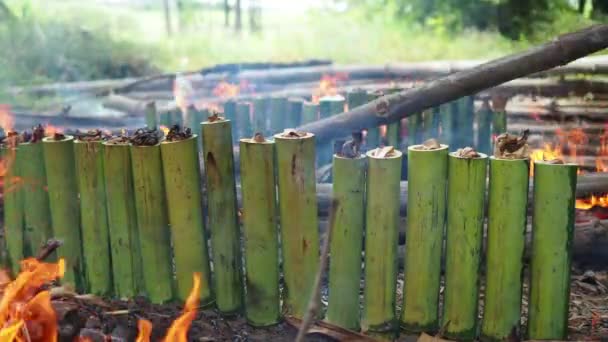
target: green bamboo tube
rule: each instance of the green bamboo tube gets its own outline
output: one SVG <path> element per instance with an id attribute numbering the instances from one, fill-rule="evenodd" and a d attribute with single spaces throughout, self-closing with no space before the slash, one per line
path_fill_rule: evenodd
<path id="1" fill-rule="evenodd" d="M 145 107 L 145 111 L 146 125 L 149 129 L 157 129 L 158 125 L 157 114 L 156 109 L 155 102 L 148 102 Z"/>
<path id="2" fill-rule="evenodd" d="M 379 146 L 381 142 L 380 132 L 379 127 L 369 127 L 367 130 L 366 141 L 366 145 L 367 149 L 373 149 Z M 368 102 L 370 102 L 384 95 L 384 94 L 381 90 L 377 90 L 372 92 L 368 92 Z"/>
<path id="3" fill-rule="evenodd" d="M 329 272 L 329 301 L 326 318 L 328 322 L 356 331 L 360 329 L 360 308 L 359 297 L 361 273 L 361 256 L 364 226 L 365 200 L 365 184 L 366 158 L 363 154 L 356 158 L 348 158 L 334 155 L 333 164 L 333 197 L 339 204 L 339 209 L 334 214 L 334 223 L 330 248 L 331 258 Z"/>
<path id="4" fill-rule="evenodd" d="M 203 150 L 205 165 L 205 178 L 206 182 L 208 210 L 208 221 L 211 238 L 214 266 L 214 289 L 217 307 L 223 314 L 231 314 L 240 311 L 243 304 L 242 275 L 239 229 L 237 222 L 236 191 L 231 131 L 231 122 L 227 120 L 218 120 L 216 121 L 206 121 L 201 124 L 203 137 Z"/>
<path id="5" fill-rule="evenodd" d="M 243 203 L 243 232 L 245 243 L 246 277 L 246 284 L 245 315 L 250 324 L 256 326 L 266 326 L 276 324 L 280 319 L 279 266 L 278 224 L 277 218 L 275 168 L 274 161 L 274 142 L 266 140 L 257 141 L 253 139 L 240 139 L 240 158 L 241 184 Z"/>
<path id="6" fill-rule="evenodd" d="M 305 314 L 313 289 L 314 278 L 319 266 L 318 260 L 319 254 L 319 240 L 317 210 L 315 170 L 315 140 L 313 134 L 308 133 L 301 137 L 287 137 L 282 134 L 275 134 L 278 181 L 281 235 L 284 278 L 285 285 L 283 303 L 285 313 L 301 319 Z"/>
<path id="7" fill-rule="evenodd" d="M 131 155 L 134 195 L 139 241 L 143 266 L 143 276 L 146 293 L 152 303 L 163 303 L 173 299 L 173 279 L 171 247 L 163 173 L 160 144 L 152 146 L 130 146 Z"/>
<path id="8" fill-rule="evenodd" d="M 232 139 L 233 139 L 232 143 L 236 142 L 237 133 L 236 114 L 236 110 L 237 104 L 235 100 L 229 100 L 224 103 L 223 110 L 224 114 L 223 116 L 228 120 L 232 122 L 231 131 Z"/>
<path id="9" fill-rule="evenodd" d="M 318 120 L 319 110 L 319 105 L 311 102 L 305 102 L 303 103 L 302 114 L 302 119 L 301 123 L 304 124 L 316 121 Z"/>
<path id="10" fill-rule="evenodd" d="M 457 100 L 458 105 L 459 109 L 458 111 L 457 126 L 457 133 L 459 137 L 459 144 L 453 147 L 461 146 L 462 147 L 467 146 L 474 147 L 474 115 L 473 98 L 469 96 L 465 96 Z"/>
<path id="11" fill-rule="evenodd" d="M 490 156 L 490 164 L 486 259 L 486 276 L 484 314 L 481 332 L 483 338 L 489 340 L 504 340 L 514 331 L 519 331 L 520 322 L 522 291 L 522 277 L 527 211 L 529 171 L 529 163 L 527 159 L 498 159 Z"/>
<path id="12" fill-rule="evenodd" d="M 489 104 L 487 100 L 484 100 L 481 107 L 477 113 L 477 149 L 482 152 L 487 154 L 491 154 L 491 128 L 493 115 Z"/>
<path id="13" fill-rule="evenodd" d="M 138 294 L 144 289 L 143 278 L 143 270 L 138 233 L 133 187 L 133 180 L 131 162 L 130 148 L 128 144 L 114 144 L 105 142 L 103 151 L 104 157 L 104 174 L 112 176 L 106 177 L 105 184 L 106 195 L 112 271 L 115 295 L 120 298 L 130 298 Z"/>
<path id="14" fill-rule="evenodd" d="M 52 236 L 52 231 L 49 199 L 47 190 L 47 180 L 44 162 L 43 145 L 39 142 L 35 143 L 23 143 L 19 145 L 18 151 L 20 163 L 20 172 L 23 182 L 23 200 L 27 205 L 24 216 L 26 255 L 34 255 Z"/>
<path id="15" fill-rule="evenodd" d="M 78 188 L 76 176 L 73 140 L 73 136 L 65 136 L 64 140 L 56 140 L 52 137 L 42 139 L 45 167 L 47 174 L 48 191 L 53 231 L 55 238 L 63 241 L 62 247 L 57 250 L 57 256 L 65 259 L 66 267 L 63 283 L 73 287 L 78 290 L 84 290 L 84 266 L 82 262 L 82 250 Z"/>
<path id="16" fill-rule="evenodd" d="M 399 218 L 399 187 L 401 175 L 402 153 L 396 150 L 392 156 L 382 158 L 374 156 L 377 149 L 367 152 L 368 162 L 366 197 L 365 273 L 365 282 L 364 297 L 361 327 L 363 331 L 367 331 L 386 334 L 390 336 L 397 333 L 395 306 L 398 266 L 397 254 L 398 250 Z"/>
<path id="17" fill-rule="evenodd" d="M 4 177 L 3 191 L 4 213 L 4 225 L 6 244 L 10 265 L 14 274 L 18 274 L 20 262 L 26 257 L 25 244 L 24 221 L 24 207 L 23 194 L 20 176 L 20 157 L 17 148 L 7 147 L 2 147 L 2 158 L 6 167 L 6 173 Z"/>
<path id="18" fill-rule="evenodd" d="M 80 215 L 81 219 L 83 251 L 87 288 L 90 293 L 98 295 L 109 295 L 112 291 L 112 285 L 109 237 L 105 191 L 105 181 L 103 165 L 103 146 L 101 141 L 74 141 L 74 148 L 75 162 L 78 188 L 80 195 Z"/>
<path id="19" fill-rule="evenodd" d="M 170 127 L 172 122 L 171 113 L 170 111 L 166 111 L 161 113 L 157 115 L 159 115 L 159 125 L 167 127 Z"/>
<path id="20" fill-rule="evenodd" d="M 237 135 L 236 137 L 237 139 L 250 136 L 253 134 L 252 129 L 251 119 L 252 105 L 250 102 L 238 102 L 236 109 L 236 115 Z"/>
<path id="21" fill-rule="evenodd" d="M 267 98 L 261 97 L 256 97 L 253 101 L 253 121 L 254 127 L 253 131 L 258 132 L 263 134 L 267 133 L 267 114 L 269 102 Z"/>
<path id="22" fill-rule="evenodd" d="M 269 112 L 268 111 L 269 119 L 269 132 L 273 134 L 280 132 L 285 128 L 285 118 L 287 114 L 287 98 L 282 96 L 275 96 L 270 99 Z"/>
<path id="23" fill-rule="evenodd" d="M 304 101 L 299 98 L 288 98 L 288 109 L 286 113 L 285 122 L 285 128 L 296 128 L 301 124 L 302 118 L 303 105 Z"/>
<path id="24" fill-rule="evenodd" d="M 322 97 L 319 101 L 319 107 L 320 119 L 328 118 L 328 117 L 344 112 L 345 98 L 339 95 L 334 96 L 328 96 Z M 319 165 L 324 165 L 332 162 L 334 141 L 332 140 L 331 142 L 323 144 L 318 147 L 318 155 L 317 157 Z"/>
<path id="25" fill-rule="evenodd" d="M 401 326 L 409 331 L 418 332 L 429 332 L 435 330 L 438 324 L 438 304 L 440 285 L 441 261 L 446 204 L 448 153 L 448 145 L 441 145 L 440 149 L 428 150 L 421 149 L 421 145 L 408 146 L 408 194 L 406 248 L 404 271 L 403 308 L 401 318 Z"/>
<path id="26" fill-rule="evenodd" d="M 445 336 L 453 339 L 464 340 L 474 340 L 476 336 L 479 287 L 479 273 L 481 261 L 484 221 L 485 213 L 484 208 L 486 188 L 487 155 L 481 154 L 474 158 L 466 158 L 460 157 L 454 153 L 450 153 L 448 160 L 448 191 L 446 235 L 447 233 L 446 256 L 445 285 L 443 312 L 443 325 L 445 329 Z"/>
<path id="27" fill-rule="evenodd" d="M 534 206 L 532 232 L 532 253 L 530 279 L 530 291 L 528 315 L 528 333 L 529 339 L 540 340 L 566 340 L 568 331 L 568 318 L 570 291 L 570 281 L 571 259 L 574 224 L 576 182 L 577 178 L 577 165 L 571 164 L 552 164 L 545 162 L 535 162 L 534 173 Z"/>
<path id="28" fill-rule="evenodd" d="M 202 276 L 202 282 L 200 288 L 200 302 L 206 305 L 212 301 L 211 276 L 202 208 L 202 202 L 200 174 L 197 149 L 197 135 L 191 137 L 180 141 L 164 141 L 160 144 L 171 237 L 176 275 L 176 295 L 179 300 L 185 302 L 193 286 L 192 274 L 198 271 Z"/>
<path id="29" fill-rule="evenodd" d="M 408 146 L 412 146 L 420 143 L 421 137 L 421 127 L 423 124 L 423 120 L 422 113 L 417 113 L 412 115 L 407 118 L 408 142 Z M 387 133 L 388 135 L 388 128 Z"/>

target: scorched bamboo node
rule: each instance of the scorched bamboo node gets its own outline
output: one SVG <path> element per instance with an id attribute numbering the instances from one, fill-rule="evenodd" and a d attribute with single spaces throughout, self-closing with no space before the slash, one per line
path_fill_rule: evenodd
<path id="1" fill-rule="evenodd" d="M 572 164 L 554 163 L 554 161 L 536 161 L 534 169 L 534 209 L 532 223 L 532 253 L 530 279 L 530 292 L 527 330 L 529 339 L 540 340 L 563 340 L 567 338 L 568 328 L 568 317 L 570 293 L 570 279 L 572 244 L 574 228 L 575 200 L 577 173 L 577 165 Z"/>
<path id="2" fill-rule="evenodd" d="M 203 137 L 203 149 L 208 208 L 208 219 L 213 257 L 214 273 L 214 291 L 218 309 L 225 314 L 231 314 L 239 312 L 243 305 L 242 271 L 239 226 L 237 222 L 237 205 L 231 129 L 231 122 L 213 113 L 206 121 L 201 124 Z"/>
<path id="3" fill-rule="evenodd" d="M 449 154 L 448 161 L 448 204 L 447 208 L 445 285 L 443 311 L 443 325 L 445 329 L 444 336 L 454 339 L 463 340 L 474 340 L 477 333 L 479 281 L 485 212 L 484 208 L 486 187 L 487 155 L 475 152 L 472 148 L 465 148 Z"/>
<path id="4" fill-rule="evenodd" d="M 62 283 L 72 286 L 78 290 L 84 290 L 85 286 L 83 277 L 85 269 L 82 260 L 82 249 L 80 213 L 73 143 L 74 137 L 57 133 L 51 137 L 43 138 L 43 147 L 45 167 L 47 174 L 47 178 L 53 233 L 54 237 L 64 242 L 57 252 L 57 256 L 66 260 L 66 270 Z"/>
<path id="5" fill-rule="evenodd" d="M 266 139 L 261 134 L 257 134 L 251 139 L 240 139 L 240 163 L 243 210 L 242 218 L 246 267 L 246 282 L 245 315 L 250 324 L 256 326 L 268 326 L 277 323 L 280 319 L 279 262 L 278 227 L 276 196 L 275 165 L 274 155 L 275 151 L 275 143 Z"/>
<path id="6" fill-rule="evenodd" d="M 252 135 L 252 127 L 251 120 L 252 104 L 249 102 L 238 102 L 236 108 L 236 120 L 235 122 L 237 126 L 237 134 L 236 138 L 238 139 Z"/>
<path id="7" fill-rule="evenodd" d="M 359 297 L 361 273 L 361 256 L 363 240 L 365 205 L 365 178 L 367 157 L 362 154 L 351 156 L 342 153 L 333 155 L 333 199 L 340 203 L 339 210 L 335 214 L 330 248 L 331 258 L 329 267 L 329 289 L 328 306 L 326 319 L 329 322 L 348 329 L 356 331 L 360 329 L 360 304 Z"/>
<path id="8" fill-rule="evenodd" d="M 525 242 L 527 211 L 529 172 L 529 159 L 507 159 L 499 158 L 492 156 L 490 160 L 486 260 L 486 279 L 484 299 L 484 314 L 481 331 L 482 340 L 503 340 L 513 334 L 519 334 L 521 313 L 523 261 Z"/>
<path id="9" fill-rule="evenodd" d="M 26 244 L 29 248 L 29 255 L 36 253 L 52 236 L 52 231 L 49 199 L 47 190 L 47 177 L 44 162 L 43 145 L 40 141 L 32 142 L 20 143 L 18 150 L 20 165 L 20 176 L 25 180 L 23 183 L 23 199 L 27 206 L 24 219 Z"/>
<path id="10" fill-rule="evenodd" d="M 446 209 L 446 202 L 448 155 L 448 146 L 440 144 L 435 139 L 431 139 L 422 144 L 408 147 L 408 188 L 406 246 L 404 270 L 403 308 L 401 318 L 401 324 L 404 329 L 415 332 L 430 332 L 436 330 L 438 326 L 438 305 L 440 285 L 441 259 Z"/>
<path id="11" fill-rule="evenodd" d="M 80 212 L 82 231 L 83 252 L 87 289 L 91 293 L 98 295 L 109 295 L 112 291 L 112 274 L 110 258 L 110 247 L 105 190 L 105 179 L 103 165 L 103 146 L 101 140 L 92 141 L 76 140 L 74 144 L 75 160 L 78 188 L 80 195 Z"/>
<path id="12" fill-rule="evenodd" d="M 152 138 L 149 145 L 130 145 L 132 165 L 134 196 L 139 240 L 143 265 L 143 276 L 146 293 L 152 303 L 164 303 L 173 299 L 173 280 L 172 259 L 169 227 L 160 145 Z M 136 140 L 131 138 L 132 144 Z"/>
<path id="13" fill-rule="evenodd" d="M 176 296 L 180 301 L 185 302 L 193 285 L 192 273 L 199 272 L 202 278 L 199 295 L 202 306 L 209 303 L 213 300 L 211 285 L 211 275 L 202 207 L 201 184 L 197 145 L 197 135 L 192 135 L 188 128 L 183 136 L 178 137 L 173 127 L 169 132 L 165 141 L 161 142 L 160 146 L 171 237 L 173 244 L 173 253 L 176 276 Z"/>
<path id="14" fill-rule="evenodd" d="M 398 263 L 399 208 L 400 192 L 399 186 L 402 168 L 402 153 L 389 146 L 382 148 L 377 148 L 366 153 L 368 160 L 365 215 L 366 219 L 365 246 L 365 285 L 361 329 L 388 337 L 394 337 L 398 330 L 398 321 L 396 315 L 396 295 Z"/>
<path id="15" fill-rule="evenodd" d="M 104 165 L 104 174 L 112 176 L 106 177 L 105 185 L 107 205 L 108 221 L 114 290 L 115 295 L 120 298 L 129 298 L 139 294 L 144 290 L 143 270 L 137 223 L 130 150 L 130 145 L 126 138 L 116 138 L 103 143 Z"/>
<path id="16" fill-rule="evenodd" d="M 4 225 L 6 246 L 11 267 L 14 274 L 18 274 L 20 262 L 26 254 L 25 247 L 26 243 L 25 239 L 24 224 L 24 207 L 23 194 L 20 173 L 20 159 L 17 148 L 12 146 L 2 146 L 2 159 L 6 172 L 4 178 L 3 190 L 4 214 Z"/>
<path id="17" fill-rule="evenodd" d="M 285 285 L 283 302 L 284 312 L 301 319 L 305 314 L 313 289 L 314 280 L 319 266 L 319 239 L 316 196 L 315 163 L 315 139 L 313 134 L 289 130 L 275 135 L 279 196 L 280 222 L 284 277 Z"/>

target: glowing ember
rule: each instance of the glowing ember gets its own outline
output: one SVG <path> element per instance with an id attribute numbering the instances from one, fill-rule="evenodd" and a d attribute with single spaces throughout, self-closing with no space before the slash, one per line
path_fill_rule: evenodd
<path id="1" fill-rule="evenodd" d="M 164 134 L 165 137 L 168 133 L 170 129 L 166 126 L 162 125 L 160 125 L 159 129 L 160 127 L 160 129 Z"/>
<path id="2" fill-rule="evenodd" d="M 543 149 L 534 149 L 530 155 L 530 176 L 534 176 L 534 161 L 544 161 L 558 159 L 563 159 L 563 155 L 562 150 L 560 145 L 554 146 L 550 143 L 546 143 Z"/>
<path id="3" fill-rule="evenodd" d="M 333 75 L 322 75 L 321 79 L 319 83 L 318 88 L 313 91 L 312 98 L 312 102 L 318 104 L 321 97 L 338 95 L 338 86 L 339 82 L 343 81 L 348 80 L 348 74 L 344 73 L 338 73 Z"/>
<path id="4" fill-rule="evenodd" d="M 166 335 L 163 341 L 166 342 L 187 342 L 187 333 L 190 326 L 195 317 L 199 303 L 200 297 L 199 299 L 201 280 L 201 273 L 194 273 L 193 280 L 193 287 L 186 301 L 182 315 L 173 322 Z M 152 328 L 152 324 L 146 320 L 140 320 L 138 324 L 139 333 L 136 342 L 149 342 Z"/>
<path id="5" fill-rule="evenodd" d="M 599 207 L 608 208 L 608 194 L 603 194 L 605 195 L 599 196 L 592 195 L 590 198 L 586 199 L 578 199 L 576 200 L 575 205 L 576 209 L 587 210 L 591 209 L 594 207 Z"/>
<path id="6" fill-rule="evenodd" d="M 65 130 L 64 129 L 63 127 L 55 126 L 48 124 L 44 127 L 45 131 L 45 136 L 47 137 L 51 137 L 57 133 L 61 133 Z"/>
<path id="7" fill-rule="evenodd" d="M 9 282 L 3 290 L 0 302 L 0 341 L 15 342 L 35 341 L 44 342 L 57 342 L 57 319 L 51 303 L 51 296 L 49 291 L 40 291 L 41 286 L 64 276 L 65 266 L 64 260 L 60 259 L 57 263 L 44 263 L 32 258 L 21 261 L 21 272 L 14 281 Z M 6 285 L 7 277 L 1 277 Z"/>

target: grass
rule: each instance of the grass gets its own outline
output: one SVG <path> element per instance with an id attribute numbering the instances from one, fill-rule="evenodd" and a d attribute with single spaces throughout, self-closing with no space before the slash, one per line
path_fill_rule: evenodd
<path id="1" fill-rule="evenodd" d="M 263 13 L 262 31 L 253 34 L 246 29 L 239 34 L 223 26 L 223 14 L 219 11 L 208 10 L 190 13 L 189 25 L 169 38 L 166 33 L 163 14 L 159 8 L 132 8 L 121 6 L 100 5 L 90 1 L 60 1 L 8 0 L 8 4 L 20 18 L 20 24 L 13 27 L 0 27 L 0 47 L 5 53 L 0 58 L 0 79 L 11 84 L 25 84 L 49 82 L 55 80 L 75 80 L 126 76 L 120 73 L 147 74 L 163 71 L 195 70 L 213 64 L 246 61 L 291 61 L 312 58 L 328 58 L 337 63 L 381 63 L 407 61 L 493 58 L 526 48 L 533 42 L 527 41 L 512 42 L 495 32 L 468 31 L 452 33 L 439 26 L 423 28 L 406 22 L 399 22 L 379 15 L 372 19 L 360 17 L 355 13 L 318 12 L 302 13 L 277 13 L 270 11 Z M 585 26 L 588 22 L 563 16 L 557 25 L 549 25 L 542 30 L 552 35 Z M 24 7 L 28 13 L 21 13 Z"/>

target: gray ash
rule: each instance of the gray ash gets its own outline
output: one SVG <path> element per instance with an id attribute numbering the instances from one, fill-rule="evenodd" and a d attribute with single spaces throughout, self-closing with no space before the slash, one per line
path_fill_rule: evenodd
<path id="1" fill-rule="evenodd" d="M 185 140 L 191 137 L 192 137 L 192 132 L 190 128 L 186 127 L 182 127 L 176 124 L 171 127 L 166 136 L 166 140 L 169 141 L 178 141 Z"/>

